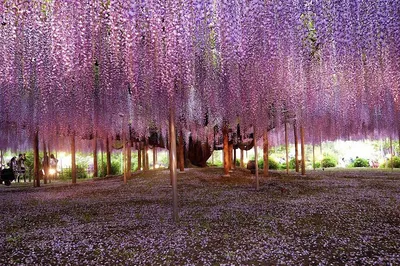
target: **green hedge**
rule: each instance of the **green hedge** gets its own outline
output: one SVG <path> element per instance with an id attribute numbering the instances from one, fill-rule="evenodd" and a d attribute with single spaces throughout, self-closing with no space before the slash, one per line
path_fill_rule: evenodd
<path id="1" fill-rule="evenodd" d="M 394 156 L 393 159 L 393 167 L 396 168 L 400 168 L 400 157 Z M 392 168 L 392 164 L 390 158 L 388 161 L 388 168 Z"/>
<path id="2" fill-rule="evenodd" d="M 273 159 L 271 158 L 267 159 L 269 160 L 269 169 L 272 170 L 278 170 L 280 165 L 278 165 L 280 164 Z M 259 169 L 263 169 L 264 167 L 264 160 L 262 159 L 258 161 L 258 165 Z"/>
<path id="3" fill-rule="evenodd" d="M 353 167 L 369 167 L 369 161 L 367 159 L 361 158 L 356 158 L 352 164 Z"/>
<path id="4" fill-rule="evenodd" d="M 337 161 L 334 157 L 330 156 L 326 156 L 322 159 L 321 164 L 321 165 L 323 168 L 336 167 L 337 163 Z"/>

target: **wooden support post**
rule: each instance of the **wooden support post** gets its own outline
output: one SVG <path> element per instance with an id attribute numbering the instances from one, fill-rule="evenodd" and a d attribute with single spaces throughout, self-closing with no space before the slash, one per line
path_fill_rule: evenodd
<path id="1" fill-rule="evenodd" d="M 40 187 L 40 169 L 39 150 L 39 143 L 38 132 L 36 129 L 34 136 L 33 144 L 34 160 L 34 187 Z"/>
<path id="2" fill-rule="evenodd" d="M 313 142 L 313 169 L 315 170 L 316 169 L 315 164 L 315 145 Z"/>
<path id="3" fill-rule="evenodd" d="M 77 179 L 76 162 L 76 155 L 75 142 L 75 138 L 74 133 L 71 137 L 71 170 L 72 184 L 76 184 L 77 183 Z"/>
<path id="4" fill-rule="evenodd" d="M 268 138 L 268 134 L 267 130 L 265 130 L 263 136 L 263 153 L 264 167 L 263 172 L 265 177 L 268 177 L 269 173 L 269 147 Z"/>
<path id="5" fill-rule="evenodd" d="M 299 170 L 298 153 L 298 143 L 297 126 L 296 122 L 295 120 L 293 125 L 294 131 L 294 135 L 295 151 L 295 169 L 297 170 L 295 170 L 298 174 Z"/>
<path id="6" fill-rule="evenodd" d="M 233 144 L 229 144 L 228 146 L 229 158 L 229 167 L 231 173 L 233 169 L 233 157 L 232 159 L 233 153 Z"/>
<path id="7" fill-rule="evenodd" d="M 93 177 L 98 177 L 98 161 L 97 152 L 98 154 L 97 147 L 97 136 L 94 136 L 93 143 Z"/>
<path id="8" fill-rule="evenodd" d="M 43 141 L 43 162 L 42 169 L 43 167 L 44 175 L 43 180 L 44 184 L 47 184 L 47 180 L 49 175 L 49 157 L 47 153 L 46 144 L 44 140 Z"/>
<path id="9" fill-rule="evenodd" d="M 144 142 L 142 153 L 142 166 L 144 171 L 147 170 L 146 167 L 146 143 Z"/>
<path id="10" fill-rule="evenodd" d="M 257 140 L 257 135 L 256 128 L 254 125 L 253 129 L 254 128 L 253 136 L 254 140 L 254 144 L 255 160 L 255 169 L 256 185 L 256 189 L 258 192 L 259 188 L 259 178 L 258 167 L 258 163 Z"/>
<path id="11" fill-rule="evenodd" d="M 391 158 L 390 156 L 391 164 L 391 168 L 392 172 L 394 170 L 393 159 L 393 149 L 392 140 L 392 136 L 390 136 L 390 146 Z"/>
<path id="12" fill-rule="evenodd" d="M 179 151 L 178 149 L 179 154 L 178 159 L 179 157 L 179 166 L 180 172 L 184 172 L 184 145 L 183 134 L 181 130 L 179 138 Z"/>
<path id="13" fill-rule="evenodd" d="M 236 159 L 237 161 L 236 150 L 238 149 L 234 148 L 233 151 L 233 160 L 232 169 L 236 169 Z"/>
<path id="14" fill-rule="evenodd" d="M 131 176 L 132 161 L 131 158 L 131 142 L 128 140 L 126 144 L 126 170 L 127 174 L 126 175 L 128 180 Z"/>
<path id="15" fill-rule="evenodd" d="M 171 108 L 170 113 L 169 125 L 170 141 L 170 149 L 169 153 L 170 163 L 170 175 L 172 183 L 172 187 L 173 207 L 173 220 L 174 222 L 178 222 L 178 212 L 177 179 L 177 165 L 176 150 L 176 146 L 175 117 L 174 112 Z"/>
<path id="16" fill-rule="evenodd" d="M 240 150 L 240 167 L 243 168 L 244 168 L 244 151 L 243 150 L 239 148 Z"/>
<path id="17" fill-rule="evenodd" d="M 306 162 L 305 153 L 305 148 L 304 143 L 305 145 L 304 134 L 304 126 L 302 125 L 300 126 L 301 142 L 301 155 L 302 159 L 301 164 L 301 173 L 304 177 L 305 173 L 305 160 Z"/>
<path id="18" fill-rule="evenodd" d="M 288 147 L 289 145 L 288 140 L 287 123 L 286 121 L 284 126 L 285 132 L 285 139 L 286 155 L 286 171 L 288 175 L 289 173 L 289 161 L 288 152 L 289 154 Z"/>
<path id="19" fill-rule="evenodd" d="M 109 137 L 107 137 L 106 142 L 106 168 L 107 172 L 106 170 L 106 175 L 111 175 L 111 152 L 110 148 Z"/>
<path id="20" fill-rule="evenodd" d="M 153 170 L 157 169 L 156 168 L 157 161 L 156 159 L 156 155 L 157 149 L 154 145 L 153 147 L 153 151 L 152 149 L 153 155 L 152 153 L 153 157 Z"/>
<path id="21" fill-rule="evenodd" d="M 138 144 L 137 154 L 138 152 L 138 169 L 136 170 L 140 171 L 142 167 L 142 154 L 140 142 Z"/>
<path id="22" fill-rule="evenodd" d="M 123 180 L 124 184 L 127 184 L 128 175 L 127 166 L 127 142 L 125 130 L 124 125 L 124 118 L 122 118 L 122 136 L 123 150 L 122 155 L 123 153 Z"/>
<path id="23" fill-rule="evenodd" d="M 224 172 L 224 176 L 230 176 L 229 172 L 230 168 L 229 163 L 229 148 L 228 129 L 228 125 L 225 123 L 222 130 L 223 132 L 223 160 Z"/>

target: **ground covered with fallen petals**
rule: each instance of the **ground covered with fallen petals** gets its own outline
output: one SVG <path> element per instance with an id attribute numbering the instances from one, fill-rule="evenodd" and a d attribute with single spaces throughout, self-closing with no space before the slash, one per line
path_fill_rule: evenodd
<path id="1" fill-rule="evenodd" d="M 213 265 L 217 264 L 250 265 L 271 264 L 286 265 L 301 264 L 396 265 L 400 265 L 400 172 L 374 170 L 364 171 L 310 171 L 305 178 L 292 172 L 288 177 L 284 172 L 271 172 L 271 178 L 261 178 L 259 191 L 255 190 L 254 176 L 244 169 L 235 170 L 230 177 L 221 177 L 223 170 L 215 168 L 201 169 L 187 169 L 185 174 L 178 174 L 179 206 L 179 223 L 172 222 L 172 191 L 167 170 L 151 171 L 134 175 L 126 185 L 117 177 L 79 182 L 76 186 L 57 181 L 34 189 L 30 184 L 12 184 L 10 188 L 0 185 L 0 265 Z"/>

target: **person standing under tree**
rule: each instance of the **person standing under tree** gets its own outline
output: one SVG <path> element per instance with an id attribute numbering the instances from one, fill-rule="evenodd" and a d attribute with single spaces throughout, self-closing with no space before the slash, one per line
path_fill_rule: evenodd
<path id="1" fill-rule="evenodd" d="M 57 167 L 58 161 L 55 157 L 54 154 L 51 154 L 50 157 L 49 165 L 50 167 L 49 171 L 50 175 L 53 178 L 51 179 L 55 179 L 57 176 Z"/>
<path id="2" fill-rule="evenodd" d="M 26 158 L 25 154 L 19 154 L 17 161 L 17 173 L 18 177 L 17 178 L 19 183 L 20 181 L 20 177 L 23 176 L 24 178 L 24 182 L 26 182 L 26 178 L 25 173 L 26 171 L 24 161 L 25 163 Z"/>

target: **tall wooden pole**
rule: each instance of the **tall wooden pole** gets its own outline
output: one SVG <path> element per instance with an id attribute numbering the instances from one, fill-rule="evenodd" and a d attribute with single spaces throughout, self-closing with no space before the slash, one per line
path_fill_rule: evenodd
<path id="1" fill-rule="evenodd" d="M 237 161 L 236 150 L 238 149 L 234 148 L 233 151 L 233 160 L 232 169 L 236 169 L 236 159 Z"/>
<path id="2" fill-rule="evenodd" d="M 124 117 L 122 117 L 122 134 L 123 150 L 122 155 L 123 153 L 123 180 L 124 184 L 127 184 L 128 175 L 127 164 L 127 142 L 125 129 L 124 125 L 125 125 L 124 121 Z"/>
<path id="3" fill-rule="evenodd" d="M 105 171 L 104 164 L 104 159 L 103 161 L 104 157 L 104 149 L 102 145 L 101 154 L 101 172 L 102 174 L 100 175 L 104 176 Z"/>
<path id="4" fill-rule="evenodd" d="M 33 142 L 34 161 L 34 187 L 40 187 L 40 169 L 39 150 L 39 143 L 38 132 L 36 129 Z"/>
<path id="5" fill-rule="evenodd" d="M 244 151 L 243 150 L 239 148 L 240 150 L 240 167 L 243 168 L 244 168 Z"/>
<path id="6" fill-rule="evenodd" d="M 304 137 L 304 126 L 302 125 L 300 126 L 301 142 L 301 158 L 302 156 L 301 165 L 301 173 L 304 177 L 305 173 L 305 159 L 306 161 L 305 154 Z"/>
<path id="7" fill-rule="evenodd" d="M 137 149 L 138 157 L 138 169 L 136 170 L 140 171 L 142 167 L 142 160 L 141 156 L 142 154 L 140 142 L 138 144 L 138 151 Z"/>
<path id="8" fill-rule="evenodd" d="M 129 139 L 128 140 L 126 146 L 126 170 L 127 174 L 126 175 L 128 180 L 131 176 L 132 161 L 131 150 L 131 143 Z"/>
<path id="9" fill-rule="evenodd" d="M 393 171 L 394 170 L 393 161 L 393 147 L 392 142 L 392 138 L 390 135 L 390 145 L 391 159 L 391 170 Z"/>
<path id="10" fill-rule="evenodd" d="M 258 192 L 259 188 L 259 181 L 258 164 L 258 160 L 257 137 L 256 127 L 254 125 L 253 129 L 254 127 L 253 137 L 254 143 L 255 161 L 255 169 L 256 185 L 256 189 Z"/>
<path id="11" fill-rule="evenodd" d="M 143 170 L 147 170 L 146 167 L 146 144 L 144 140 L 144 143 L 142 153 L 142 164 Z"/>
<path id="12" fill-rule="evenodd" d="M 269 173 L 269 148 L 268 137 L 268 133 L 266 129 L 263 134 L 263 153 L 264 167 L 263 172 L 265 177 L 268 177 Z"/>
<path id="13" fill-rule="evenodd" d="M 55 173 L 53 174 L 49 174 L 48 183 L 51 183 L 51 180 L 52 178 L 56 178 L 57 174 L 57 168 L 56 166 Z M 50 168 L 50 156 L 51 154 L 50 145 L 48 141 L 47 146 L 48 153 L 49 159 L 49 170 Z"/>
<path id="14" fill-rule="evenodd" d="M 285 127 L 284 125 L 285 131 L 285 139 L 286 155 L 286 171 L 288 175 L 289 173 L 289 167 L 288 148 L 289 145 L 288 140 L 287 124 L 287 122 L 285 122 Z"/>
<path id="15" fill-rule="evenodd" d="M 49 158 L 47 153 L 46 144 L 44 140 L 43 141 L 43 163 L 42 167 L 44 171 L 44 179 L 43 177 L 44 184 L 47 184 L 47 180 L 49 175 Z"/>
<path id="16" fill-rule="evenodd" d="M 72 184 L 76 184 L 77 183 L 77 179 L 76 162 L 76 155 L 75 142 L 75 138 L 74 133 L 71 137 L 71 168 Z"/>
<path id="17" fill-rule="evenodd" d="M 315 164 L 315 145 L 313 141 L 313 169 L 315 170 L 316 169 Z"/>
<path id="18" fill-rule="evenodd" d="M 294 131 L 294 135 L 295 151 L 295 166 L 296 172 L 299 172 L 298 154 L 298 143 L 297 126 L 296 122 L 295 120 L 293 125 Z"/>
<path id="19" fill-rule="evenodd" d="M 223 160 L 224 172 L 224 176 L 230 176 L 229 172 L 230 168 L 229 163 L 229 146 L 228 131 L 228 127 L 226 123 L 225 123 L 222 130 L 223 132 Z"/>
<path id="20" fill-rule="evenodd" d="M 229 160 L 229 167 L 231 173 L 232 171 L 233 167 L 232 163 L 233 165 L 232 161 L 233 163 L 233 144 L 229 144 L 228 146 Z"/>
<path id="21" fill-rule="evenodd" d="M 178 149 L 179 155 L 179 166 L 180 172 L 184 172 L 184 147 L 183 143 L 184 145 L 183 134 L 181 130 L 179 138 L 179 151 Z"/>
<path id="22" fill-rule="evenodd" d="M 111 152 L 110 148 L 109 137 L 107 137 L 106 142 L 106 165 L 107 175 L 111 175 Z"/>
<path id="23" fill-rule="evenodd" d="M 157 150 L 156 146 L 153 146 L 153 170 L 157 169 L 156 168 L 156 161 L 157 163 L 156 156 Z"/>
<path id="24" fill-rule="evenodd" d="M 98 165 L 97 148 L 97 136 L 94 136 L 93 143 L 93 177 L 98 177 Z"/>
<path id="25" fill-rule="evenodd" d="M 177 192 L 178 194 L 177 187 L 177 168 L 176 147 L 176 142 L 175 121 L 175 115 L 173 110 L 171 108 L 170 113 L 169 125 L 170 141 L 170 148 L 169 152 L 170 164 L 170 175 L 172 183 L 172 187 L 173 207 L 173 221 L 176 222 L 178 221 L 178 197 Z"/>

